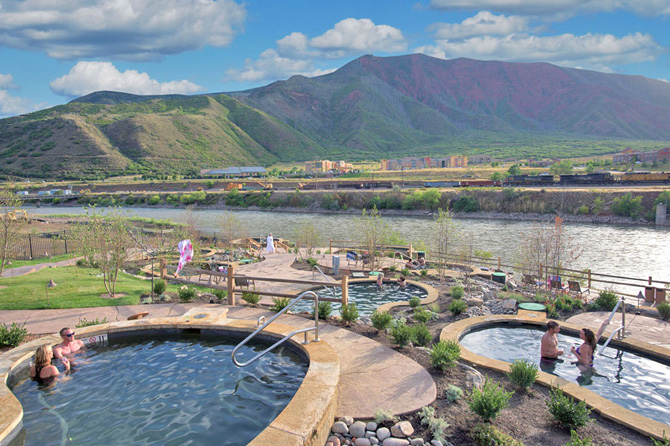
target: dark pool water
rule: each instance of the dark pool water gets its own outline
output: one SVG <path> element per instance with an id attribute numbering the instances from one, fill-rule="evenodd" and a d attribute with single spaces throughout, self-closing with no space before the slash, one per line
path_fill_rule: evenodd
<path id="1" fill-rule="evenodd" d="M 601 355 L 597 355 L 594 361 L 595 371 L 593 375 L 583 375 L 573 363 L 575 357 L 571 355 L 564 356 L 564 362 L 556 365 L 555 369 L 541 369 L 571 381 L 575 381 L 596 393 L 634 412 L 663 423 L 670 424 L 670 366 L 639 355 L 608 346 Z M 490 358 L 510 362 L 519 359 L 524 359 L 540 365 L 540 342 L 544 330 L 523 326 L 513 327 L 495 326 L 466 334 L 460 341 L 461 345 L 474 353 Z M 559 348 L 569 354 L 571 345 L 579 346 L 583 342 L 577 337 L 568 336 L 558 333 Z"/>
<path id="2" fill-rule="evenodd" d="M 232 364 L 231 353 L 237 341 L 206 341 L 198 339 L 163 340 L 134 343 L 125 342 L 87 352 L 77 361 L 82 364 L 71 377 L 61 380 L 50 390 L 38 390 L 36 383 L 27 381 L 12 389 L 24 407 L 25 445 L 99 445 L 239 445 L 248 443 L 263 430 L 288 404 L 302 382 L 307 369 L 306 360 L 288 348 L 281 347 L 246 368 L 237 368 Z M 237 355 L 242 360 L 261 350 L 265 345 L 244 346 Z"/>
<path id="3" fill-rule="evenodd" d="M 349 303 L 356 303 L 360 316 L 367 316 L 372 314 L 380 305 L 390 302 L 403 301 L 408 301 L 412 296 L 416 296 L 422 299 L 426 297 L 427 293 L 421 288 L 411 285 L 401 288 L 393 283 L 386 284 L 382 287 L 377 286 L 375 282 L 365 282 L 363 283 L 355 283 L 349 284 Z M 341 299 L 341 289 L 337 288 L 326 289 L 318 290 L 319 297 L 323 297 Z M 314 304 L 310 301 L 298 302 L 295 306 L 291 308 L 291 311 L 312 311 Z M 336 303 L 331 303 L 333 308 L 333 314 L 338 314 L 342 304 Z"/>

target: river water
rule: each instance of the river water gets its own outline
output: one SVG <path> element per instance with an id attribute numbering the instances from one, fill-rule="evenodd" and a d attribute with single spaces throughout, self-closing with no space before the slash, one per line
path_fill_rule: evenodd
<path id="1" fill-rule="evenodd" d="M 572 238 L 573 245 L 584 250 L 575 263 L 576 270 L 589 268 L 594 272 L 638 278 L 653 277 L 657 280 L 670 281 L 670 230 L 647 227 L 600 225 L 563 222 L 565 234 Z M 270 232 L 276 237 L 293 239 L 297 228 L 304 222 L 311 222 L 322 236 L 324 246 L 328 245 L 328 238 L 335 240 L 356 240 L 356 215 L 320 214 L 257 211 L 234 211 L 235 216 L 244 223 L 250 236 L 265 236 Z M 531 231 L 537 230 L 538 222 L 497 220 L 465 219 L 454 219 L 460 227 L 465 236 L 473 242 L 474 248 L 491 252 L 496 257 L 501 257 L 504 263 L 511 263 L 517 249 Z M 182 209 L 150 208 L 123 208 L 128 215 L 185 222 L 192 218 L 203 232 L 220 232 L 223 210 L 204 210 L 190 211 Z M 410 242 L 423 242 L 429 247 L 434 243 L 435 223 L 430 217 L 389 216 L 384 218 L 398 234 Z M 54 214 L 58 213 L 83 214 L 84 208 L 24 208 L 31 214 Z M 629 288 L 628 292 L 638 292 Z"/>

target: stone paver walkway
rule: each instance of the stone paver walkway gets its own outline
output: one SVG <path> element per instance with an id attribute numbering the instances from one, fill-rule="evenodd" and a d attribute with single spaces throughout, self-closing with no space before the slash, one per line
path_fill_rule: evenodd
<path id="1" fill-rule="evenodd" d="M 14 277 L 32 273 L 40 270 L 46 268 L 52 267 L 67 266 L 75 265 L 77 258 L 72 259 L 67 259 L 62 261 L 37 264 L 33 265 L 27 265 L 19 267 L 14 268 L 10 268 L 3 270 L 1 277 L 6 278 Z"/>
<path id="2" fill-rule="evenodd" d="M 670 348 L 670 323 L 657 318 L 626 313 L 626 336 L 632 339 L 643 341 L 666 348 Z M 601 323 L 609 316 L 610 312 L 588 312 L 573 316 L 566 321 L 586 328 L 590 328 L 595 331 L 599 328 Z M 613 328 L 617 328 L 621 326 L 621 314 L 619 311 L 613 318 L 605 332 L 604 336 L 609 337 Z"/>

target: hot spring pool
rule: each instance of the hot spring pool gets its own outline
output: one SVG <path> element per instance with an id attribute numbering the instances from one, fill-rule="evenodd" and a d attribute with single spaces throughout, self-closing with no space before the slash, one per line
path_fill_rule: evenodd
<path id="1" fill-rule="evenodd" d="M 247 444 L 271 423 L 291 400 L 305 376 L 308 365 L 306 357 L 287 347 L 280 347 L 247 367 L 237 368 L 232 364 L 231 353 L 238 340 L 182 334 L 178 336 L 161 336 L 160 340 L 147 341 L 146 337 L 126 336 L 108 346 L 90 350 L 76 359 L 81 364 L 73 375 L 60 380 L 52 389 L 38 389 L 36 382 L 24 381 L 12 389 L 24 408 L 23 427 L 25 432 L 18 435 L 12 445 L 176 445 L 232 445 Z M 245 345 L 238 353 L 240 360 L 249 359 L 270 344 Z"/>
<path id="2" fill-rule="evenodd" d="M 349 303 L 356 303 L 360 316 L 369 316 L 380 306 L 386 303 L 401 301 L 409 301 L 411 297 L 416 296 L 422 299 L 427 296 L 427 292 L 422 288 L 409 284 L 403 288 L 398 287 L 395 283 L 384 284 L 381 288 L 374 282 L 355 282 L 349 284 Z M 341 299 L 341 289 L 337 288 L 331 288 L 317 290 L 319 297 L 323 297 Z M 295 306 L 290 309 L 293 311 L 312 311 L 313 307 L 313 302 L 298 302 Z M 332 303 L 333 313 L 338 314 L 341 307 L 340 303 Z"/>
<path id="3" fill-rule="evenodd" d="M 581 374 L 579 370 L 572 362 L 576 360 L 574 356 L 568 354 L 572 345 L 581 345 L 582 341 L 577 337 L 569 336 L 558 333 L 559 348 L 565 351 L 564 362 L 557 364 L 554 370 L 542 366 L 541 370 L 584 385 L 594 392 L 625 408 L 662 423 L 670 424 L 670 366 L 634 353 L 608 346 L 603 355 L 597 355 L 594 361 L 595 373 L 591 376 Z M 460 343 L 463 347 L 478 355 L 511 363 L 518 359 L 524 359 L 540 365 L 540 341 L 545 330 L 527 325 L 519 326 L 504 326 L 499 325 L 470 332 L 461 338 Z"/>

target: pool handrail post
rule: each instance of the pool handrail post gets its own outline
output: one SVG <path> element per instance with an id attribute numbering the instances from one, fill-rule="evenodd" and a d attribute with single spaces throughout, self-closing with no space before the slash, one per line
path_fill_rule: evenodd
<path id="1" fill-rule="evenodd" d="M 347 275 L 343 275 L 342 278 L 342 283 L 341 285 L 342 289 L 341 293 L 342 305 L 348 305 L 348 286 L 349 276 Z"/>
<path id="2" fill-rule="evenodd" d="M 622 317 L 622 321 L 621 325 L 622 329 L 618 332 L 618 340 L 622 340 L 625 336 L 625 325 L 626 327 L 625 318 L 626 313 L 625 310 L 625 298 L 623 295 L 621 298 Z"/>
<path id="3" fill-rule="evenodd" d="M 235 286 L 234 271 L 235 269 L 232 263 L 229 268 L 227 273 L 228 277 L 227 276 L 228 298 L 228 305 L 235 306 Z"/>

